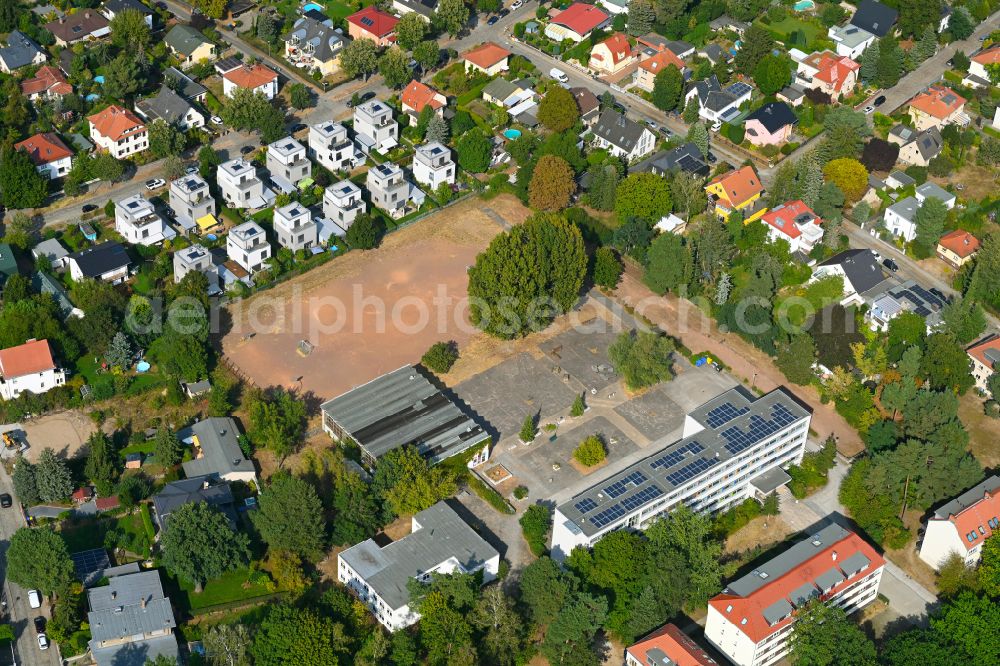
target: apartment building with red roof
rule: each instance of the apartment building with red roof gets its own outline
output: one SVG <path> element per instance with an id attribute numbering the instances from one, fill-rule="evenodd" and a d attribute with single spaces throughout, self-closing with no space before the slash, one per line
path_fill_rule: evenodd
<path id="1" fill-rule="evenodd" d="M 729 583 L 724 591 L 709 601 L 705 638 L 737 666 L 764 666 L 775 662 L 787 655 L 796 613 L 813 599 L 839 606 L 849 614 L 866 606 L 876 599 L 885 561 L 861 536 L 832 523 L 738 579 Z"/>
<path id="2" fill-rule="evenodd" d="M 980 560 L 983 543 L 996 532 L 1000 532 L 1000 476 L 994 475 L 935 510 L 933 517 L 928 520 L 919 551 L 919 557 L 937 571 L 952 555 L 957 555 L 969 566 L 973 566 Z M 997 346 L 991 346 L 983 350 L 983 354 L 997 355 Z"/>
<path id="3" fill-rule="evenodd" d="M 99 148 L 107 151 L 115 157 L 121 159 L 133 154 L 147 150 L 149 146 L 148 128 L 132 111 L 116 105 L 111 105 L 105 109 L 88 117 L 91 139 Z"/>
<path id="4" fill-rule="evenodd" d="M 718 663 L 700 646 L 677 626 L 667 623 L 625 650 L 625 666 L 714 666 Z"/>
<path id="5" fill-rule="evenodd" d="M 349 34 L 352 39 L 369 39 L 375 42 L 377 46 L 382 47 L 388 46 L 396 42 L 395 28 L 399 20 L 394 16 L 373 6 L 369 6 L 345 18 L 348 23 Z"/>
<path id="6" fill-rule="evenodd" d="M 990 395 L 988 381 L 997 367 L 998 362 L 1000 362 L 1000 335 L 991 334 L 970 346 L 967 351 L 972 363 L 971 371 L 976 383 L 976 388 L 987 395 Z"/>
<path id="7" fill-rule="evenodd" d="M 636 59 L 632 47 L 626 35 L 616 32 L 609 37 L 592 48 L 589 60 L 589 69 L 599 75 L 609 75 L 616 74 L 634 63 Z"/>
<path id="8" fill-rule="evenodd" d="M 14 145 L 14 149 L 27 152 L 39 173 L 50 179 L 62 177 L 68 174 L 72 166 L 72 152 L 55 133 L 48 132 L 37 134 Z"/>
<path id="9" fill-rule="evenodd" d="M 65 372 L 57 368 L 48 340 L 32 340 L 20 345 L 0 350 L 0 399 L 7 400 L 15 399 L 25 392 L 40 394 L 65 383 Z"/>
<path id="10" fill-rule="evenodd" d="M 545 35 L 549 38 L 559 42 L 569 39 L 577 43 L 581 42 L 594 30 L 605 26 L 610 20 L 610 16 L 596 6 L 577 2 L 553 17 L 545 28 Z"/>

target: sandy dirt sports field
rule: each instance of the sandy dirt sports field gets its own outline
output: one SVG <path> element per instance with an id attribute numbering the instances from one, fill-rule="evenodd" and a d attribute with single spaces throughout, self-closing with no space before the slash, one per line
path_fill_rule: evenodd
<path id="1" fill-rule="evenodd" d="M 259 386 L 281 385 L 328 399 L 408 363 L 416 363 L 433 342 L 454 340 L 462 347 L 475 332 L 467 320 L 467 269 L 495 235 L 502 231 L 497 215 L 507 224 L 519 224 L 530 212 L 509 194 L 487 202 L 474 197 L 386 236 L 381 247 L 372 251 L 355 251 L 270 290 L 230 306 L 232 326 L 223 339 L 223 352 L 233 366 Z M 303 356 L 300 341 L 311 343 L 313 349 Z"/>

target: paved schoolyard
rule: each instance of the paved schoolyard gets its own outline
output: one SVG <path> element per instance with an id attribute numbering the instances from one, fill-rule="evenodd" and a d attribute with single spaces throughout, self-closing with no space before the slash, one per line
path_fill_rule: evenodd
<path id="1" fill-rule="evenodd" d="M 668 385 L 660 385 L 615 408 L 614 411 L 635 427 L 650 440 L 654 440 L 665 437 L 683 426 L 685 415 L 684 411 L 669 395 Z"/>
<path id="2" fill-rule="evenodd" d="M 556 371 L 554 364 L 546 359 L 536 359 L 527 353 L 522 353 L 455 386 L 454 391 L 477 415 L 484 419 L 493 433 L 496 441 L 518 434 L 526 415 L 537 414 L 546 415 L 566 410 L 573 404 L 577 391 L 563 374 Z"/>
<path id="3" fill-rule="evenodd" d="M 621 332 L 612 330 L 610 325 L 602 319 L 598 318 L 585 325 L 572 328 L 542 344 L 540 348 L 552 362 L 579 382 L 588 392 L 592 389 L 602 390 L 616 381 L 620 376 L 612 370 L 613 365 L 608 356 L 607 350 Z"/>

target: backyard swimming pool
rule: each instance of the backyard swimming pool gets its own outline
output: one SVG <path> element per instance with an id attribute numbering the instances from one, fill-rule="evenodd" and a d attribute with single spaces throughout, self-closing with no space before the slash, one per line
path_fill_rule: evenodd
<path id="1" fill-rule="evenodd" d="M 511 128 L 504 130 L 503 135 L 506 138 L 510 140 L 515 140 L 521 136 L 521 131 L 516 129 Z"/>
<path id="2" fill-rule="evenodd" d="M 794 4 L 793 7 L 796 11 L 804 11 L 812 9 L 816 6 L 814 0 L 800 0 Z"/>
<path id="3" fill-rule="evenodd" d="M 320 5 L 315 3 L 309 3 L 304 5 L 302 9 L 303 12 L 308 12 L 312 10 L 322 12 L 324 8 Z"/>

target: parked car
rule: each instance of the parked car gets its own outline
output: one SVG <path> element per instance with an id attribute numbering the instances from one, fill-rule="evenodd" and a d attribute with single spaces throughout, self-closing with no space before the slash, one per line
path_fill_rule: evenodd
<path id="1" fill-rule="evenodd" d="M 31 589 L 28 593 L 29 606 L 34 609 L 41 608 L 41 595 L 37 589 Z"/>
<path id="2" fill-rule="evenodd" d="M 304 130 L 309 126 L 303 123 L 295 123 L 291 128 L 291 134 L 295 134 Z"/>
<path id="3" fill-rule="evenodd" d="M 516 0 L 511 4 L 510 9 L 512 10 L 516 10 L 523 6 L 523 4 L 522 0 Z"/>
<path id="4" fill-rule="evenodd" d="M 166 181 L 159 178 L 146 181 L 145 185 L 146 189 L 150 191 L 155 190 L 166 185 Z"/>
<path id="5" fill-rule="evenodd" d="M 497 15 L 493 15 L 486 21 L 487 25 L 491 26 L 496 24 L 500 19 L 501 18 Z"/>
<path id="6" fill-rule="evenodd" d="M 657 129 L 663 136 L 667 138 L 671 138 L 674 134 L 670 129 L 665 126 L 661 126 Z"/>
<path id="7" fill-rule="evenodd" d="M 375 97 L 375 91 L 368 91 L 363 93 L 358 96 L 357 104 L 359 105 Z M 352 108 L 354 105 L 352 101 L 348 101 L 347 106 L 348 108 Z"/>
<path id="8" fill-rule="evenodd" d="M 254 147 L 250 146 L 245 146 L 240 149 L 240 154 L 245 156 L 253 152 L 254 151 Z"/>
<path id="9" fill-rule="evenodd" d="M 568 83 L 569 79 L 567 75 L 564 72 L 557 68 L 552 68 L 549 73 L 550 76 L 561 83 Z"/>
<path id="10" fill-rule="evenodd" d="M 223 125 L 223 121 L 222 118 L 216 115 L 214 115 L 210 117 L 210 121 L 212 124 L 219 125 Z"/>
<path id="11" fill-rule="evenodd" d="M 651 120 L 647 120 L 646 123 L 647 127 L 654 132 L 657 131 L 658 127 L 657 123 Z"/>
<path id="12" fill-rule="evenodd" d="M 38 646 L 40 650 L 47 650 L 49 647 L 49 642 L 46 635 L 44 633 L 40 633 L 37 637 Z"/>
<path id="13" fill-rule="evenodd" d="M 874 113 L 875 107 L 871 105 L 868 105 L 864 107 L 863 112 L 866 116 L 867 115 Z"/>
<path id="14" fill-rule="evenodd" d="M 723 123 L 719 120 L 715 120 L 710 128 L 712 132 L 719 132 L 721 129 Z"/>
<path id="15" fill-rule="evenodd" d="M 40 634 L 44 633 L 46 624 L 46 619 L 42 616 L 38 616 L 34 618 L 34 625 L 36 633 Z"/>
<path id="16" fill-rule="evenodd" d="M 716 155 L 713 153 L 709 152 L 707 158 L 710 164 L 714 164 L 718 161 Z"/>
<path id="17" fill-rule="evenodd" d="M 510 10 L 505 8 L 503 10 L 502 8 L 498 15 L 500 18 L 504 18 L 510 14 Z"/>
<path id="18" fill-rule="evenodd" d="M 185 175 L 193 175 L 199 172 L 199 166 L 195 165 L 190 165 L 185 168 Z"/>
<path id="19" fill-rule="evenodd" d="M 13 504 L 11 495 L 7 493 L 2 493 L 4 494 L 0 494 L 0 507 L 5 508 L 10 508 Z"/>
<path id="20" fill-rule="evenodd" d="M 893 259 L 889 258 L 882 259 L 882 265 L 887 269 L 892 272 L 898 271 L 898 265 Z"/>
<path id="21" fill-rule="evenodd" d="M 880 95 L 874 100 L 873 105 L 873 106 L 878 107 L 880 106 L 886 102 L 886 96 L 882 95 Z"/>
<path id="22" fill-rule="evenodd" d="M 82 207 L 82 212 L 85 213 L 89 213 L 94 211 L 98 209 L 98 206 L 95 204 L 87 204 Z"/>

